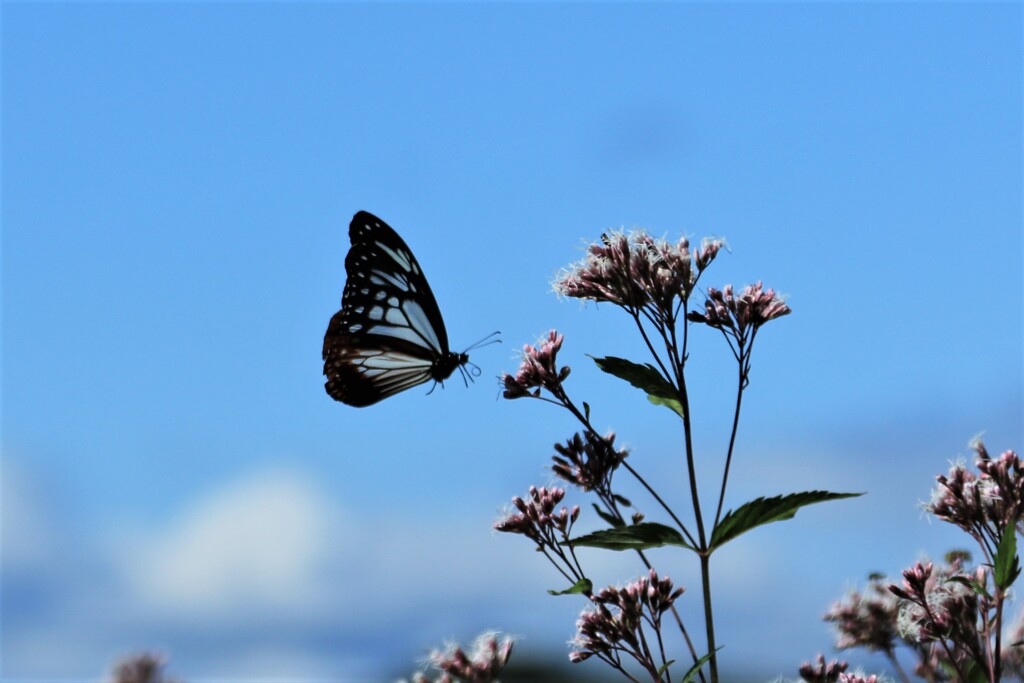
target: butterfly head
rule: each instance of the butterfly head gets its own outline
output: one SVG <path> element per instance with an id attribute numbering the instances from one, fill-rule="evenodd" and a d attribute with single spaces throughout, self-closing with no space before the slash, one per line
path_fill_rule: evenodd
<path id="1" fill-rule="evenodd" d="M 440 383 L 452 375 L 456 368 L 462 369 L 463 366 L 469 363 L 469 358 L 467 353 L 462 353 L 448 352 L 435 360 L 432 365 L 430 371 L 431 378 Z"/>

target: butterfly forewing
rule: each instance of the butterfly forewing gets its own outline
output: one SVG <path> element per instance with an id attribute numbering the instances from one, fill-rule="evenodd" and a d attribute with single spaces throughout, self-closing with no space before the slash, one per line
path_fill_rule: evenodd
<path id="1" fill-rule="evenodd" d="M 445 326 L 435 299 L 418 263 L 404 241 L 382 220 L 366 212 L 358 212 L 350 225 L 351 248 L 345 260 L 347 279 L 342 299 L 342 309 L 331 319 L 324 341 L 323 354 L 327 393 L 335 399 L 356 406 L 365 406 L 431 379 L 442 381 L 468 359 L 465 355 L 450 353 Z"/>

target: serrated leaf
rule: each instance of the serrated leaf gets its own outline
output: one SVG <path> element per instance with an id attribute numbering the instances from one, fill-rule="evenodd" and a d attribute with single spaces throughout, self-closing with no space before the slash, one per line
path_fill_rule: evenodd
<path id="1" fill-rule="evenodd" d="M 613 527 L 622 527 L 626 525 L 626 523 L 620 519 L 604 511 L 594 502 L 593 506 L 599 517 L 608 523 Z"/>
<path id="2" fill-rule="evenodd" d="M 662 405 L 667 407 L 682 418 L 684 416 L 681 402 L 676 399 L 648 394 L 647 400 L 654 405 Z"/>
<path id="3" fill-rule="evenodd" d="M 691 683 L 702 667 L 702 666 L 709 661 L 713 653 L 709 652 L 694 663 L 694 665 L 685 673 L 683 678 L 680 683 Z M 713 652 L 716 652 L 723 648 L 719 647 Z"/>
<path id="4" fill-rule="evenodd" d="M 836 493 L 824 491 L 811 491 L 767 498 L 758 498 L 726 513 L 712 533 L 710 548 L 714 550 L 757 526 L 793 518 L 800 508 L 812 504 L 832 500 L 861 496 L 863 493 Z"/>
<path id="5" fill-rule="evenodd" d="M 1005 528 L 999 542 L 994 560 L 994 579 L 997 587 L 1001 590 L 1006 590 L 1012 585 L 1020 573 L 1019 558 L 1016 553 L 1016 535 L 1014 527 L 1010 526 Z"/>
<path id="6" fill-rule="evenodd" d="M 607 357 L 601 358 L 593 357 L 594 361 L 602 371 L 617 377 L 646 392 L 651 403 L 657 405 L 664 405 L 680 416 L 684 416 L 679 398 L 679 393 L 674 385 L 663 377 L 659 370 L 651 364 L 647 363 L 641 365 L 625 359 L 616 357 Z"/>
<path id="7" fill-rule="evenodd" d="M 548 590 L 549 595 L 583 594 L 592 592 L 592 582 L 588 579 L 584 578 L 579 580 L 571 587 L 562 591 Z"/>
<path id="8" fill-rule="evenodd" d="M 645 522 L 640 524 L 618 527 L 602 530 L 572 539 L 568 542 L 574 547 L 594 547 L 612 550 L 639 550 L 670 545 L 693 549 L 683 538 L 677 530 L 662 524 L 651 522 Z"/>

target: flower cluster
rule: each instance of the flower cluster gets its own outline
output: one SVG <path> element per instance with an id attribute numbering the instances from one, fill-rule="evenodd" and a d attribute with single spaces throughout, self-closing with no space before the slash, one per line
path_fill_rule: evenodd
<path id="1" fill-rule="evenodd" d="M 561 478 L 580 487 L 585 491 L 597 490 L 602 491 L 609 489 L 611 477 L 615 470 L 629 454 L 627 450 L 617 450 L 613 445 L 615 437 L 614 433 L 601 437 L 587 430 L 583 435 L 577 433 L 564 444 L 554 444 L 556 455 L 552 456 L 554 473 Z"/>
<path id="2" fill-rule="evenodd" d="M 864 676 L 857 674 L 850 674 L 842 673 L 839 678 L 839 683 L 877 683 L 879 678 L 875 675 Z"/>
<path id="3" fill-rule="evenodd" d="M 549 489 L 542 487 L 531 486 L 529 490 L 529 502 L 517 496 L 513 498 L 512 503 L 518 512 L 512 512 L 493 525 L 496 531 L 522 534 L 534 541 L 540 546 L 548 545 L 556 542 L 556 531 L 564 540 L 581 512 L 579 506 L 574 506 L 571 512 L 564 506 L 556 513 L 555 508 L 564 498 L 565 490 L 557 487 Z"/>
<path id="4" fill-rule="evenodd" d="M 563 336 L 552 330 L 547 337 L 538 341 L 536 346 L 524 345 L 521 364 L 515 376 L 505 373 L 502 378 L 504 389 L 503 395 L 507 400 L 529 396 L 539 398 L 542 388 L 556 394 L 560 394 L 562 382 L 568 377 L 571 369 L 567 366 L 558 369 L 556 357 L 563 343 Z"/>
<path id="5" fill-rule="evenodd" d="M 823 618 L 835 625 L 838 635 L 835 645 L 839 650 L 857 647 L 864 647 L 871 651 L 880 651 L 891 655 L 895 649 L 897 636 L 896 622 L 899 610 L 897 600 L 880 579 L 873 579 L 864 595 L 854 590 L 844 600 L 834 603 L 826 613 Z"/>
<path id="6" fill-rule="evenodd" d="M 163 671 L 166 662 L 163 657 L 148 653 L 142 653 L 121 661 L 115 666 L 112 677 L 113 683 L 175 683 L 174 679 L 165 678 Z"/>
<path id="7" fill-rule="evenodd" d="M 479 636 L 468 656 L 459 646 L 452 646 L 443 652 L 438 651 L 431 654 L 430 665 L 464 683 L 490 683 L 497 680 L 498 675 L 508 662 L 513 648 L 513 639 L 506 637 L 500 643 L 496 634 L 489 633 Z"/>
<path id="8" fill-rule="evenodd" d="M 742 345 L 766 322 L 788 314 L 792 311 L 772 289 L 764 290 L 760 281 L 755 284 L 746 286 L 737 299 L 731 285 L 727 285 L 720 291 L 709 287 L 704 313 L 693 311 L 688 316 L 689 320 L 702 323 L 731 335 Z"/>
<path id="9" fill-rule="evenodd" d="M 554 282 L 556 292 L 568 297 L 612 303 L 634 313 L 646 308 L 662 320 L 672 320 L 675 310 L 675 300 L 688 298 L 699 275 L 713 260 L 723 245 L 720 241 L 708 240 L 692 254 L 688 240 L 684 237 L 674 244 L 662 239 L 655 239 L 642 230 L 629 233 L 617 232 L 602 234 L 600 242 L 590 245 L 586 256 Z"/>
<path id="10" fill-rule="evenodd" d="M 826 663 L 823 655 L 819 654 L 814 665 L 806 661 L 799 669 L 799 674 L 802 680 L 808 683 L 837 683 L 848 667 L 848 663 L 834 660 L 830 662 Z"/>
<path id="11" fill-rule="evenodd" d="M 668 577 L 660 578 L 652 568 L 648 577 L 642 577 L 622 588 L 606 587 L 592 597 L 595 607 L 589 608 L 582 613 L 577 623 L 578 634 L 573 644 L 578 649 L 570 654 L 570 661 L 577 663 L 596 655 L 606 657 L 622 652 L 649 666 L 654 662 L 641 633 L 644 623 L 651 625 L 656 631 L 660 628 L 660 617 L 672 607 L 675 600 L 684 592 L 683 588 L 673 589 L 673 583 Z"/>
<path id="12" fill-rule="evenodd" d="M 901 586 L 892 585 L 888 589 L 901 600 L 898 624 L 901 635 L 919 643 L 935 642 L 938 647 L 946 652 L 946 658 L 940 656 L 937 648 L 932 648 L 933 659 L 937 661 L 944 659 L 954 665 L 967 660 L 983 661 L 984 657 L 978 631 L 978 617 L 990 608 L 989 600 L 975 592 L 973 586 L 983 587 L 987 584 L 989 569 L 981 565 L 972 572 L 964 572 L 961 556 L 954 556 L 950 564 L 936 570 L 932 563 L 917 563 L 903 572 L 904 579 Z"/>
<path id="13" fill-rule="evenodd" d="M 1006 451 L 997 459 L 992 460 L 981 441 L 974 444 L 977 455 L 976 466 L 980 474 L 976 475 L 960 464 L 953 466 L 947 476 L 940 476 L 931 501 L 926 509 L 939 518 L 955 525 L 967 532 L 981 544 L 990 548 L 997 545 L 1004 531 L 1014 532 L 1024 516 L 1024 468 L 1017 454 L 1012 451 Z"/>
<path id="14" fill-rule="evenodd" d="M 428 664 L 441 673 L 435 680 L 422 673 L 415 674 L 412 678 L 412 683 L 453 683 L 457 681 L 464 683 L 497 683 L 497 677 L 509 660 L 513 647 L 513 640 L 507 637 L 499 641 L 497 633 L 486 633 L 478 637 L 469 654 L 456 645 L 451 645 L 443 651 L 435 651 L 429 656 Z"/>

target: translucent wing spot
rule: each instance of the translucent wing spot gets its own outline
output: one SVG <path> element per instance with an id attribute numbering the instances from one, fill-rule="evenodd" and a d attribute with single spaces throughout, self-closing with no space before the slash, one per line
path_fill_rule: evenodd
<path id="1" fill-rule="evenodd" d="M 397 252 L 381 242 L 374 243 L 382 250 L 388 254 L 392 259 L 396 263 L 403 269 L 407 271 L 412 270 L 410 259 L 406 254 Z"/>
<path id="2" fill-rule="evenodd" d="M 408 289 L 408 282 L 406 278 L 393 274 L 377 270 L 373 270 L 369 277 L 371 283 L 383 286 L 390 285 L 402 290 Z"/>
<path id="3" fill-rule="evenodd" d="M 423 335 L 403 323 L 396 326 L 392 326 L 388 324 L 379 324 L 370 326 L 366 333 L 370 334 L 378 334 L 409 342 L 417 346 L 423 347 L 428 344 Z M 436 353 L 437 349 L 430 349 Z"/>
<path id="4" fill-rule="evenodd" d="M 359 290 L 362 295 L 369 295 L 370 291 L 371 291 L 370 288 L 364 287 Z"/>
<path id="5" fill-rule="evenodd" d="M 397 353 L 384 353 L 376 352 L 372 354 L 364 354 L 360 364 L 363 368 L 379 370 L 412 369 L 420 370 L 431 366 L 432 362 Z"/>
<path id="6" fill-rule="evenodd" d="M 438 354 L 442 351 L 439 339 L 425 312 L 418 302 L 414 300 L 409 300 L 402 304 L 402 310 L 414 330 L 418 333 L 422 340 L 434 349 Z"/>
<path id="7" fill-rule="evenodd" d="M 383 290 L 378 290 L 375 294 L 374 296 L 377 301 L 381 301 L 385 299 L 387 296 L 387 292 Z"/>
<path id="8" fill-rule="evenodd" d="M 396 308 L 400 306 L 400 301 L 398 297 L 392 296 L 392 297 L 388 299 L 388 305 Z"/>
<path id="9" fill-rule="evenodd" d="M 367 314 L 368 318 L 375 321 L 381 321 L 384 317 L 384 311 L 382 307 L 378 306 L 372 307 Z"/>
<path id="10" fill-rule="evenodd" d="M 354 323 L 348 326 L 348 331 L 351 333 L 355 333 L 360 331 L 363 329 L 363 325 L 358 323 Z"/>
<path id="11" fill-rule="evenodd" d="M 386 321 L 394 325 L 402 325 L 407 322 L 404 314 L 401 309 L 395 308 L 389 308 L 385 316 Z"/>

